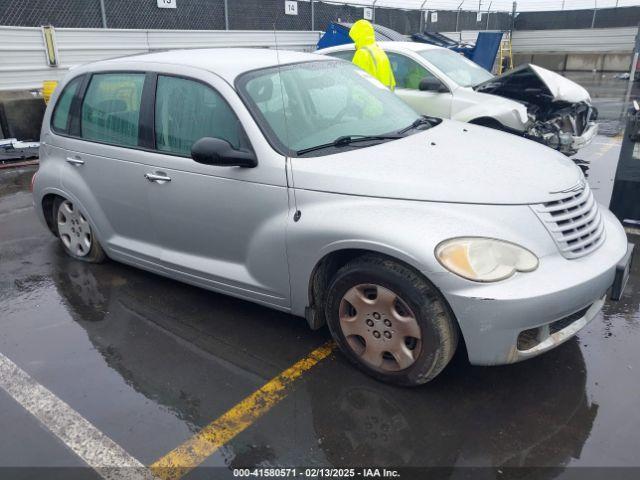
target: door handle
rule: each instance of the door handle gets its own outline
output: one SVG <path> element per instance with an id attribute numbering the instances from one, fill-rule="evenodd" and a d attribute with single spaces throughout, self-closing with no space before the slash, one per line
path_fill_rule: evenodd
<path id="1" fill-rule="evenodd" d="M 163 174 L 146 173 L 144 176 L 148 181 L 152 182 L 156 182 L 160 183 L 165 182 L 170 182 L 171 178 L 170 177 Z"/>
<path id="2" fill-rule="evenodd" d="M 85 161 L 77 157 L 67 157 L 66 160 L 69 163 L 73 165 L 84 165 Z"/>

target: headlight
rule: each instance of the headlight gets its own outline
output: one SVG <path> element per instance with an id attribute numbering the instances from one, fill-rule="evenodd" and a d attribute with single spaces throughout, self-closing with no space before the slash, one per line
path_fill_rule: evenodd
<path id="1" fill-rule="evenodd" d="M 529 272 L 535 270 L 538 266 L 538 258 L 530 251 L 518 245 L 504 241 L 479 237 L 461 237 L 447 240 L 442 242 L 436 247 L 435 254 L 440 263 L 448 270 L 460 276 L 473 281 L 484 282 L 492 282 L 505 279 L 513 275 L 516 271 L 523 272 Z"/>

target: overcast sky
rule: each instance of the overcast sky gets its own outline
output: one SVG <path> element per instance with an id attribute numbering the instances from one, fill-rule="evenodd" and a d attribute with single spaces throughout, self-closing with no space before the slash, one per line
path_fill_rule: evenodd
<path id="1" fill-rule="evenodd" d="M 575 9 L 594 8 L 595 4 L 599 8 L 622 6 L 629 6 L 640 5 L 640 0 L 521 0 L 517 0 L 518 11 L 561 10 L 564 3 L 564 9 Z M 490 5 L 491 10 L 511 10 L 513 1 L 511 0 L 426 0 L 424 9 L 457 9 L 462 2 L 462 9 L 467 10 L 478 10 L 479 2 L 481 11 L 487 11 Z M 422 5 L 424 0 L 378 0 L 375 5 L 384 6 L 393 6 L 401 8 L 418 8 Z M 374 0 L 351 0 L 347 2 L 336 1 L 336 3 L 343 3 L 371 5 Z"/>

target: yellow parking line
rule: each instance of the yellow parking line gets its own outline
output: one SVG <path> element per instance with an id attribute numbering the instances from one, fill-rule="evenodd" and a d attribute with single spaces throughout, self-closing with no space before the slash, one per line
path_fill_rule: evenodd
<path id="1" fill-rule="evenodd" d="M 184 443 L 155 462 L 150 467 L 153 473 L 158 477 L 165 480 L 176 480 L 181 478 L 258 419 L 285 397 L 287 388 L 306 371 L 331 354 L 335 347 L 334 342 L 327 342 L 293 365 L 275 377 L 258 390 L 240 402 Z"/>

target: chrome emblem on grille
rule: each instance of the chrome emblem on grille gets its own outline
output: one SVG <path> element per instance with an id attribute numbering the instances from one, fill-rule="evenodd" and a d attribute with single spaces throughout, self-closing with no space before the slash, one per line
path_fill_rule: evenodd
<path id="1" fill-rule="evenodd" d="M 575 185 L 569 188 L 562 190 L 556 191 L 552 191 L 550 192 L 551 194 L 580 192 L 586 187 L 586 182 L 584 178 L 581 178 Z"/>

